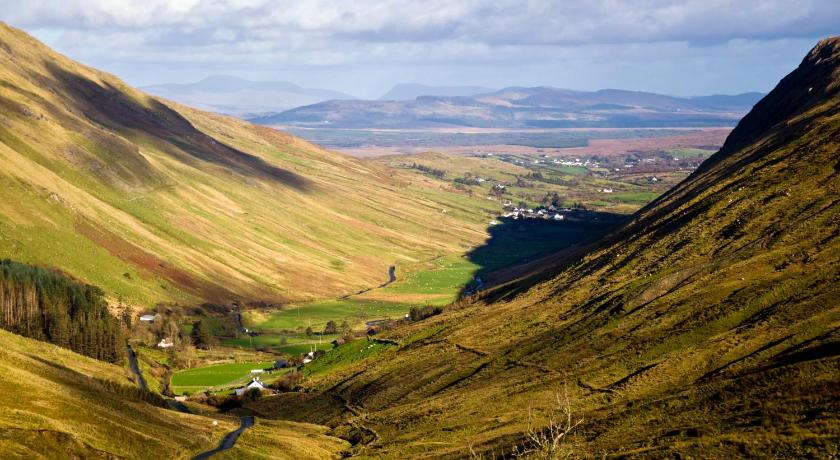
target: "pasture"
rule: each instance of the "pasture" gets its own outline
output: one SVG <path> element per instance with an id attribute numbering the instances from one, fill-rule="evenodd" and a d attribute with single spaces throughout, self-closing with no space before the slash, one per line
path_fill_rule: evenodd
<path id="1" fill-rule="evenodd" d="M 408 311 L 411 306 L 404 303 L 348 298 L 326 300 L 285 306 L 281 309 L 263 310 L 249 310 L 242 313 L 243 323 L 246 327 L 263 333 L 270 332 L 301 332 L 311 326 L 314 331 L 322 331 L 328 322 L 332 320 L 339 326 L 345 319 L 353 330 L 364 328 L 366 322 L 374 319 L 395 318 L 402 318 Z"/>
<path id="2" fill-rule="evenodd" d="M 202 391 L 211 387 L 231 385 L 250 376 L 251 369 L 262 369 L 272 367 L 274 362 L 264 361 L 262 362 L 252 362 L 220 364 L 184 370 L 174 373 L 171 380 L 171 389 L 177 394 L 183 394 L 186 392 L 191 392 Z"/>

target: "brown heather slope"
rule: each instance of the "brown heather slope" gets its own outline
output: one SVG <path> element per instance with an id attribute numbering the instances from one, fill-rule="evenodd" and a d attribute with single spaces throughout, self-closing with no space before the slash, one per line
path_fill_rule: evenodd
<path id="1" fill-rule="evenodd" d="M 734 130 L 724 148 L 689 179 L 636 214 L 631 222 L 583 256 L 567 254 L 550 269 L 502 286 L 430 319 L 394 331 L 387 336 L 400 344 L 366 362 L 337 370 L 309 383 L 314 391 L 307 396 L 266 398 L 253 407 L 263 415 L 306 419 L 332 424 L 349 433 L 364 425 L 368 441 L 355 449 L 360 457 L 413 458 L 451 458 L 468 456 L 470 444 L 477 451 L 508 452 L 527 429 L 530 416 L 537 427 L 547 422 L 557 389 L 567 383 L 576 415 L 586 419 L 576 431 L 577 454 L 611 456 L 727 458 L 742 456 L 832 458 L 840 453 L 840 127 L 840 38 L 823 40 Z M 335 402 L 349 401 L 352 412 Z"/>
<path id="2" fill-rule="evenodd" d="M 486 238 L 486 204 L 440 188 L 439 182 L 420 182 L 400 172 L 362 163 L 276 131 L 159 100 L 131 88 L 113 76 L 88 68 L 56 53 L 19 30 L 0 24 L 0 257 L 59 268 L 131 303 L 225 301 L 232 299 L 286 301 L 351 292 L 384 282 L 390 264 L 407 264 L 452 252 L 460 252 Z"/>

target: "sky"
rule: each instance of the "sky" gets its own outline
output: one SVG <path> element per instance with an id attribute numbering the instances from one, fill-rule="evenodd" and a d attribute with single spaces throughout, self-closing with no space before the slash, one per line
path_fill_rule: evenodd
<path id="1" fill-rule="evenodd" d="M 818 39 L 840 33 L 840 0 L 592 0 L 588 1 L 516 0 L 146 0 L 0 0 L 0 20 L 30 33 L 69 57 L 115 74 L 134 85 L 193 82 L 211 75 L 232 75 L 254 80 L 289 81 L 308 87 L 338 90 L 363 98 L 377 98 L 395 84 L 410 82 L 432 85 L 549 86 L 581 90 L 612 88 L 649 91 L 684 96 L 770 90 L 779 79 L 795 67 Z"/>

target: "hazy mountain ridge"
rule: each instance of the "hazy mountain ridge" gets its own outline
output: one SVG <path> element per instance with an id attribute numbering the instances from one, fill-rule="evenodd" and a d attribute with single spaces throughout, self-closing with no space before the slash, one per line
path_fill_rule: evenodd
<path id="1" fill-rule="evenodd" d="M 522 439 L 529 426 L 543 426 L 557 405 L 555 393 L 569 387 L 574 415 L 585 420 L 567 445 L 579 455 L 741 457 L 837 456 L 840 365 L 840 230 L 840 144 L 840 37 L 821 41 L 801 64 L 753 109 L 731 134 L 724 148 L 688 179 L 637 213 L 627 225 L 582 255 L 579 250 L 557 254 L 532 273 L 449 308 L 444 314 L 399 330 L 387 337 L 400 345 L 388 353 L 319 383 L 324 396 L 261 402 L 253 407 L 265 415 L 293 416 L 313 406 L 321 409 L 301 417 L 341 426 L 362 422 L 377 434 L 377 440 L 359 451 L 362 455 L 454 458 L 469 455 L 469 448 L 484 453 L 505 451 Z M 323 409 L 336 395 L 364 413 L 364 417 Z"/>
<path id="2" fill-rule="evenodd" d="M 644 92 L 608 89 L 590 92 L 568 90 L 549 87 L 509 87 L 497 91 L 469 96 L 447 96 L 423 95 L 410 100 L 349 101 L 333 100 L 293 109 L 277 114 L 251 118 L 254 122 L 262 124 L 348 128 L 406 128 L 454 126 L 524 128 L 573 127 L 727 126 L 735 124 L 759 97 L 760 93 L 683 98 Z"/>
<path id="3" fill-rule="evenodd" d="M 161 84 L 145 86 L 139 89 L 199 109 L 238 116 L 271 112 L 277 112 L 304 105 L 308 105 L 331 99 L 355 99 L 348 94 L 336 91 L 323 89 L 305 88 L 290 82 L 274 81 L 252 81 L 236 77 L 219 75 L 206 78 L 194 83 L 178 84 Z"/>
<path id="4" fill-rule="evenodd" d="M 381 100 L 394 100 L 398 101 L 405 100 L 411 100 L 421 96 L 463 97 L 468 97 L 480 94 L 494 92 L 495 90 L 491 88 L 479 86 L 432 86 L 414 83 L 404 83 L 396 85 L 378 99 Z"/>

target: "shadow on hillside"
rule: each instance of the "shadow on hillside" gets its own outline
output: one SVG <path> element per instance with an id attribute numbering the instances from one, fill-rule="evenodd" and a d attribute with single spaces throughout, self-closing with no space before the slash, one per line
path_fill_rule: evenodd
<path id="1" fill-rule="evenodd" d="M 595 242 L 616 228 L 627 219 L 627 215 L 599 212 L 577 210 L 565 214 L 562 221 L 535 219 L 499 219 L 499 224 L 489 227 L 490 238 L 481 246 L 475 248 L 467 254 L 467 259 L 479 266 L 474 275 L 473 280 L 461 289 L 460 296 L 472 295 L 494 285 L 505 282 L 511 267 L 544 258 L 561 251 Z"/>
<path id="2" fill-rule="evenodd" d="M 106 83 L 101 84 L 48 62 L 47 66 L 54 80 L 43 82 L 50 87 L 58 85 L 60 89 L 57 94 L 71 98 L 71 108 L 81 108 L 85 116 L 93 121 L 122 133 L 144 133 L 150 135 L 147 140 L 176 156 L 190 155 L 183 160 L 200 160 L 216 164 L 245 175 L 258 175 L 299 190 L 309 190 L 314 186 L 308 179 L 295 173 L 270 164 L 262 159 L 239 150 L 220 142 L 199 130 L 181 114 L 155 99 L 149 99 L 150 107 L 146 107 L 121 90 Z M 173 151 L 172 146 L 181 152 Z"/>

